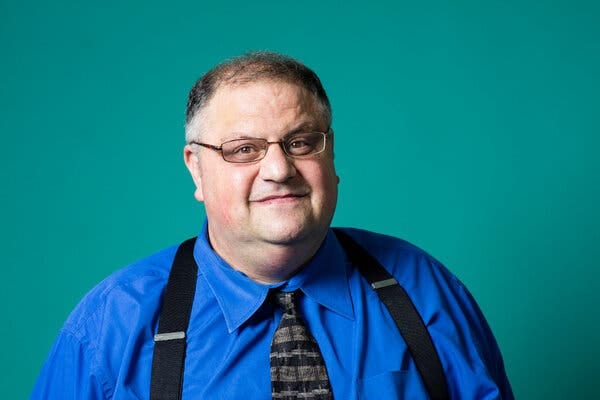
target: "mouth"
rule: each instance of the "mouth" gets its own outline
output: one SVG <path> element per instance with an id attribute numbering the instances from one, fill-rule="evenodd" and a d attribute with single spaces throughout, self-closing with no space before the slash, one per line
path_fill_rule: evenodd
<path id="1" fill-rule="evenodd" d="M 294 202 L 307 196 L 309 194 L 283 194 L 281 195 L 271 195 L 260 198 L 256 200 L 252 200 L 251 202 L 263 204 L 282 204 Z"/>

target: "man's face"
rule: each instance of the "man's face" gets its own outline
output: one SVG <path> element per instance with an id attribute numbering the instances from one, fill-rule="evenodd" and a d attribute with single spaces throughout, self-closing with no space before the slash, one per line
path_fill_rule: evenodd
<path id="1" fill-rule="evenodd" d="M 184 158 L 197 186 L 196 198 L 204 203 L 208 219 L 211 244 L 218 251 L 225 246 L 230 251 L 239 245 L 265 244 L 288 245 L 303 241 L 322 240 L 333 216 L 337 199 L 337 178 L 332 157 L 332 138 L 328 137 L 326 151 L 306 159 L 294 159 L 287 156 L 278 144 L 270 144 L 264 159 L 255 162 L 240 164 L 225 162 L 220 153 L 206 148 L 186 146 Z M 324 131 L 328 129 L 312 94 L 299 86 L 288 83 L 268 80 L 237 85 L 225 85 L 219 88 L 202 113 L 202 134 L 198 141 L 218 146 L 229 140 L 248 137 L 277 141 L 294 132 Z"/>

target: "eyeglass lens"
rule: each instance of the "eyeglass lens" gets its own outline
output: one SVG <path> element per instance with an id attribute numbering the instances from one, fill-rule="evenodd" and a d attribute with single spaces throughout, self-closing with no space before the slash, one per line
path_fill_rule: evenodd
<path id="1" fill-rule="evenodd" d="M 223 157 L 226 161 L 235 162 L 251 162 L 261 159 L 265 156 L 269 142 L 264 139 L 244 138 L 246 139 L 237 139 L 226 142 L 221 145 Z M 285 138 L 281 143 L 284 151 L 287 155 L 294 157 L 304 157 L 319 153 L 323 151 L 325 147 L 325 141 L 326 135 L 319 132 L 311 132 L 307 133 L 298 133 Z"/>

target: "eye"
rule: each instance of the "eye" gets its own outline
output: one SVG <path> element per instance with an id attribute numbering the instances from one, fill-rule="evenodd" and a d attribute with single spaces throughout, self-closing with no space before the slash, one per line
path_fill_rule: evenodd
<path id="1" fill-rule="evenodd" d="M 318 133 L 317 135 L 310 133 L 301 134 L 295 135 L 287 139 L 285 143 L 286 149 L 291 155 L 296 155 L 298 156 L 307 155 L 313 152 L 318 145 L 318 143 L 321 139 L 321 137 Z"/>
<path id="2" fill-rule="evenodd" d="M 254 146 L 250 145 L 245 145 L 239 147 L 234 150 L 234 153 L 250 154 L 259 150 Z"/>
<path id="3" fill-rule="evenodd" d="M 260 158 L 264 153 L 266 146 L 265 141 L 261 139 L 237 139 L 222 144 L 223 157 L 228 161 L 235 162 L 250 162 Z"/>
<path id="4" fill-rule="evenodd" d="M 295 138 L 288 142 L 288 147 L 292 149 L 301 149 L 307 146 L 311 146 L 311 144 L 303 138 Z"/>
<path id="5" fill-rule="evenodd" d="M 229 149 L 228 153 L 235 155 L 237 154 L 242 155 L 250 155 L 261 151 L 260 147 L 255 144 L 256 143 L 250 142 L 241 142 L 236 144 L 233 148 Z"/>

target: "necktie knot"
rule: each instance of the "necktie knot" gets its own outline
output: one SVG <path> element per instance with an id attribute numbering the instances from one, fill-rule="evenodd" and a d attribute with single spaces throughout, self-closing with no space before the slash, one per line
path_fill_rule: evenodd
<path id="1" fill-rule="evenodd" d="M 273 302 L 279 306 L 284 312 L 284 314 L 293 315 L 297 315 L 297 302 L 301 293 L 297 290 L 292 292 L 285 292 L 277 291 L 272 293 Z"/>

